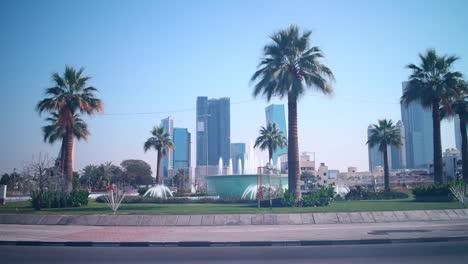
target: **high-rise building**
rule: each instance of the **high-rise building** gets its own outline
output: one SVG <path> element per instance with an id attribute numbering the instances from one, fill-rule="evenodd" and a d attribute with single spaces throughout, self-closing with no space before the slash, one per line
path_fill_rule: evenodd
<path id="1" fill-rule="evenodd" d="M 173 153 L 173 167 L 175 170 L 180 169 L 186 169 L 191 167 L 191 135 L 187 128 L 174 128 L 173 133 L 173 139 L 175 147 Z"/>
<path id="2" fill-rule="evenodd" d="M 167 155 L 162 158 L 162 173 L 163 177 L 167 178 L 169 176 L 169 172 L 173 167 L 173 151 L 171 150 L 166 150 L 166 154 Z M 173 120 L 171 116 L 168 117 L 162 120 L 161 123 L 164 128 L 164 132 L 169 134 L 170 138 L 173 139 Z"/>
<path id="3" fill-rule="evenodd" d="M 402 145 L 398 147 L 399 146 L 391 146 L 391 168 L 395 170 L 398 169 L 402 169 L 406 168 L 406 156 L 405 141 L 406 143 L 405 135 L 405 131 L 403 123 L 399 120 L 396 124 L 397 127 L 400 132 Z"/>
<path id="4" fill-rule="evenodd" d="M 196 153 L 197 167 L 207 166 L 217 166 L 220 158 L 223 160 L 223 164 L 227 167 L 230 157 L 230 98 L 210 99 L 206 97 L 197 97 L 197 149 Z"/>
<path id="5" fill-rule="evenodd" d="M 424 109 L 419 102 L 413 102 L 408 105 L 404 103 L 401 104 L 401 112 L 405 135 L 406 163 L 406 167 L 411 169 L 416 168 L 428 168 L 432 161 L 434 152 L 433 147 L 433 138 L 432 115 L 430 109 Z M 406 88 L 407 82 L 403 82 L 403 92 Z"/>
<path id="6" fill-rule="evenodd" d="M 383 167 L 384 165 L 383 153 L 379 149 L 379 145 L 376 145 L 372 147 L 371 148 L 368 144 L 368 153 L 369 167 L 369 171 L 371 172 L 375 171 L 377 167 Z M 393 168 L 392 167 L 391 146 L 387 146 L 388 159 L 389 169 Z M 371 135 L 371 132 L 373 128 L 373 125 L 369 125 L 367 132 L 368 138 L 369 139 Z"/>
<path id="7" fill-rule="evenodd" d="M 266 123 L 275 123 L 277 127 L 282 133 L 287 140 L 286 118 L 285 117 L 285 109 L 283 104 L 271 104 L 265 108 L 266 116 Z M 284 154 L 286 154 L 288 150 L 286 146 L 282 148 L 277 148 L 273 153 L 273 163 L 277 165 L 277 160 L 279 155 Z"/>
<path id="8" fill-rule="evenodd" d="M 245 162 L 246 144 L 244 143 L 232 143 L 231 146 L 231 157 L 233 165 L 232 172 L 233 170 L 233 174 L 242 174 L 245 170 Z"/>
<path id="9" fill-rule="evenodd" d="M 455 118 L 454 126 L 455 130 L 455 135 L 456 147 L 460 152 L 462 149 L 462 142 L 460 126 L 460 119 L 458 115 Z M 467 127 L 468 129 L 468 125 L 467 123 Z"/>

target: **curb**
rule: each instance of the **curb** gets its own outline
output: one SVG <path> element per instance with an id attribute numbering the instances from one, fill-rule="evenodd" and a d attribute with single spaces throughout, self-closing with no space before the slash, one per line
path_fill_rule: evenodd
<path id="1" fill-rule="evenodd" d="M 342 245 L 361 245 L 384 244 L 418 243 L 443 242 L 453 242 L 468 241 L 468 236 L 460 236 L 458 237 L 437 237 L 415 238 L 393 239 L 368 239 L 346 240 L 316 240 L 294 241 L 252 241 L 230 242 L 191 241 L 169 242 L 95 242 L 87 241 L 65 242 L 28 241 L 0 241 L 0 246 L 41 246 L 64 247 L 272 247 L 279 246 L 283 247 L 296 246 L 319 246 Z"/>

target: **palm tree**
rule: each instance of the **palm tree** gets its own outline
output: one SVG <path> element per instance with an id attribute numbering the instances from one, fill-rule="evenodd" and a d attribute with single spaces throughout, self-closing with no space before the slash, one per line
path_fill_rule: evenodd
<path id="1" fill-rule="evenodd" d="M 51 96 L 42 100 L 37 104 L 36 108 L 39 113 L 45 112 L 58 112 L 58 123 L 65 136 L 64 137 L 64 173 L 67 179 L 65 188 L 68 193 L 72 190 L 73 170 L 74 128 L 75 114 L 80 113 L 84 113 L 91 115 L 97 112 L 102 112 L 103 108 L 101 100 L 95 97 L 94 93 L 98 90 L 91 86 L 87 86 L 87 82 L 92 78 L 82 75 L 85 68 L 80 68 L 77 72 L 73 67 L 66 66 L 65 71 L 62 76 L 56 72 L 51 76 L 56 86 L 46 89 L 46 95 Z"/>
<path id="2" fill-rule="evenodd" d="M 435 50 L 430 49 L 424 54 L 419 54 L 421 62 L 419 66 L 414 64 L 410 64 L 406 67 L 412 71 L 407 85 L 400 100 L 407 105 L 415 101 L 419 102 L 425 108 L 432 110 L 433 129 L 434 167 L 434 179 L 435 183 L 442 183 L 443 164 L 442 159 L 441 133 L 440 124 L 441 118 L 440 107 L 448 102 L 452 94 L 458 80 L 463 75 L 459 72 L 455 71 L 451 71 L 452 64 L 459 59 L 455 56 L 438 56 Z"/>
<path id="3" fill-rule="evenodd" d="M 402 144 L 400 131 L 398 127 L 393 124 L 391 120 L 384 119 L 378 121 L 378 124 L 374 124 L 370 132 L 370 136 L 366 144 L 370 147 L 378 146 L 379 151 L 383 152 L 384 166 L 384 183 L 386 192 L 390 191 L 389 180 L 389 171 L 388 156 L 387 147 L 392 146 L 401 147 Z"/>
<path id="4" fill-rule="evenodd" d="M 251 81 L 258 81 L 255 85 L 253 94 L 256 97 L 262 94 L 269 101 L 274 95 L 282 99 L 287 97 L 288 104 L 288 183 L 290 192 L 294 192 L 297 204 L 301 199 L 298 140 L 297 121 L 297 102 L 299 98 L 305 94 L 307 88 L 311 88 L 328 95 L 332 93 L 332 88 L 329 81 L 334 81 L 334 76 L 331 70 L 320 61 L 325 57 L 319 47 L 313 46 L 312 48 L 310 39 L 311 31 L 305 31 L 301 35 L 298 26 L 293 25 L 274 34 L 271 38 L 272 42 L 264 47 L 263 56 L 257 70 L 252 76 Z"/>
<path id="5" fill-rule="evenodd" d="M 441 118 L 450 118 L 454 116 L 454 115 L 458 115 L 460 122 L 460 128 L 462 143 L 461 149 L 462 159 L 462 167 L 463 179 L 468 182 L 468 144 L 467 135 L 468 113 L 468 82 L 461 80 L 457 83 L 455 91 L 449 102 L 441 107 Z"/>
<path id="6" fill-rule="evenodd" d="M 47 121 L 51 124 L 41 127 L 44 135 L 43 140 L 48 143 L 52 144 L 56 142 L 57 140 L 61 140 L 62 142 L 59 155 L 59 165 L 60 171 L 64 176 L 64 164 L 65 160 L 66 132 L 60 127 L 59 120 L 59 116 L 58 112 L 53 112 L 50 117 L 46 118 L 45 121 Z M 80 118 L 79 114 L 75 114 L 73 118 L 73 136 L 79 140 L 84 139 L 86 141 L 90 133 L 89 132 L 87 124 Z"/>
<path id="7" fill-rule="evenodd" d="M 282 131 L 278 129 L 275 123 L 268 123 L 266 128 L 262 126 L 259 131 L 260 135 L 256 140 L 254 148 L 259 148 L 263 150 L 267 149 L 269 154 L 269 161 L 271 161 L 273 157 L 273 152 L 279 147 L 285 147 L 287 144 L 286 139 L 283 135 Z"/>
<path id="8" fill-rule="evenodd" d="M 144 151 L 146 152 L 152 148 L 157 151 L 158 156 L 157 160 L 156 177 L 156 184 L 161 184 L 162 183 L 160 175 L 160 169 L 161 161 L 163 156 L 167 155 L 168 151 L 174 149 L 174 145 L 171 139 L 169 134 L 164 132 L 164 126 L 156 126 L 151 130 L 152 137 L 148 138 L 144 145 Z"/>

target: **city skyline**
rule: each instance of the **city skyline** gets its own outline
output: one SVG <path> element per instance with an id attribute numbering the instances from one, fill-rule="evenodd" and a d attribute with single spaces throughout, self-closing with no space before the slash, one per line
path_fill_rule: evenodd
<path id="1" fill-rule="evenodd" d="M 261 1 L 251 3 L 249 9 L 233 3 L 187 3 L 187 7 L 178 3 L 142 2 L 137 7 L 128 2 L 112 6 L 105 2 L 84 1 L 78 6 L 63 2 L 53 5 L 45 3 L 23 2 L 13 5 L 7 1 L 0 3 L 0 32 L 7 37 L 0 45 L 0 52 L 2 56 L 0 82 L 5 91 L 0 101 L 4 125 L 0 145 L 0 172 L 11 172 L 41 153 L 54 157 L 58 154 L 58 144 L 50 145 L 43 142 L 40 127 L 44 125 L 44 116 L 39 116 L 34 110 L 34 105 L 42 98 L 45 87 L 51 86 L 51 72 L 61 71 L 66 64 L 76 67 L 84 66 L 105 105 L 105 113 L 90 119 L 86 117 L 91 133 L 88 142 L 77 142 L 75 167 L 78 171 L 86 165 L 112 161 L 115 165 L 128 158 L 144 160 L 150 164 L 154 173 L 155 152 L 144 153 L 141 147 L 150 129 L 169 114 L 182 126 L 196 132 L 196 110 L 192 103 L 198 95 L 206 95 L 212 98 L 231 97 L 231 142 L 249 142 L 257 137 L 258 129 L 264 122 L 264 108 L 271 103 L 285 104 L 287 100 L 274 100 L 269 103 L 252 99 L 252 86 L 248 81 L 255 70 L 264 44 L 273 32 L 295 22 L 305 29 L 312 29 L 312 41 L 324 50 L 329 64 L 337 77 L 334 96 L 330 99 L 315 93 L 309 93 L 299 101 L 299 150 L 317 152 L 317 160 L 344 171 L 349 166 L 356 166 L 360 171 L 368 167 L 365 127 L 371 122 L 385 117 L 396 121 L 400 119 L 401 82 L 407 79 L 409 72 L 404 66 L 418 60 L 417 54 L 433 47 L 442 54 L 456 54 L 462 59 L 454 66 L 466 75 L 468 74 L 468 51 L 465 47 L 467 22 L 462 11 L 468 9 L 466 1 L 455 1 L 449 6 L 435 0 L 424 7 L 426 12 L 418 12 L 425 1 L 378 3 L 373 1 L 314 3 L 314 8 L 323 11 L 313 17 L 306 11 L 312 4 L 305 1 L 297 1 L 297 6 L 279 2 L 277 8 L 284 10 L 286 15 L 271 19 L 261 12 L 270 13 L 275 9 Z M 453 122 L 443 121 L 443 150 L 455 146 Z M 77 35 L 87 41 L 67 42 Z M 78 12 L 71 15 L 61 11 L 73 8 Z M 79 13 L 85 13 L 91 19 L 83 21 Z M 243 13 L 244 20 L 240 21 L 234 11 Z M 192 147 L 192 163 L 195 158 L 195 143 Z M 66 28 L 58 20 L 70 21 Z M 63 32 L 63 37 L 57 38 L 56 31 Z M 338 19 L 330 19 L 330 13 Z"/>

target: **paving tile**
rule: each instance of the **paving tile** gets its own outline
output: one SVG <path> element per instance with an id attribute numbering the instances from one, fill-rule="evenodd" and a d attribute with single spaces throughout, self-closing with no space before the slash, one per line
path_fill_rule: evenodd
<path id="1" fill-rule="evenodd" d="M 256 214 L 258 215 L 253 215 L 252 219 L 251 217 L 252 225 L 263 225 L 263 223 L 264 215 L 262 214 Z M 289 215 L 288 218 L 289 220 Z"/>
<path id="2" fill-rule="evenodd" d="M 312 213 L 302 213 L 301 216 L 302 224 L 315 224 L 315 223 Z"/>
<path id="3" fill-rule="evenodd" d="M 189 225 L 192 226 L 200 226 L 202 221 L 202 216 L 200 215 L 191 215 L 190 218 Z"/>
<path id="4" fill-rule="evenodd" d="M 234 214 L 232 215 L 227 215 L 226 222 L 225 220 L 225 225 L 239 225 L 240 221 L 240 215 L 238 214 Z"/>
<path id="5" fill-rule="evenodd" d="M 201 225 L 208 226 L 214 225 L 214 221 L 215 217 L 214 215 L 203 215 L 202 217 L 202 221 Z"/>
<path id="6" fill-rule="evenodd" d="M 372 215 L 377 223 L 386 222 L 396 222 L 397 220 L 397 219 L 394 213 L 390 211 L 388 212 L 372 212 Z"/>
<path id="7" fill-rule="evenodd" d="M 315 221 L 316 224 L 334 224 L 338 223 L 338 218 L 336 213 L 313 213 L 313 217 Z"/>
<path id="8" fill-rule="evenodd" d="M 430 219 L 428 215 L 423 211 L 421 210 L 417 210 L 419 211 L 406 211 L 404 212 L 407 217 L 409 221 L 429 221 Z"/>
<path id="9" fill-rule="evenodd" d="M 360 213 L 358 212 L 351 212 L 353 213 L 348 213 L 348 215 L 352 223 L 364 223 L 364 221 Z"/>
<path id="10" fill-rule="evenodd" d="M 276 225 L 277 223 L 277 215 L 275 214 L 264 214 L 263 223 L 263 224 L 268 225 Z"/>
<path id="11" fill-rule="evenodd" d="M 138 215 L 119 215 L 118 218 L 118 225 L 121 226 L 138 226 L 141 220 L 142 216 Z"/>
<path id="12" fill-rule="evenodd" d="M 190 215 L 179 215 L 177 218 L 177 220 L 176 225 L 179 226 L 188 226 L 190 221 Z"/>
<path id="13" fill-rule="evenodd" d="M 452 209 L 444 209 L 446 210 L 443 210 L 449 217 L 451 220 L 459 220 L 461 219 L 457 213 Z"/>
<path id="14" fill-rule="evenodd" d="M 227 215 L 215 215 L 214 222 L 215 225 L 225 225 L 227 221 Z"/>
<path id="15" fill-rule="evenodd" d="M 58 223 L 62 217 L 61 215 L 46 215 L 40 222 L 41 225 L 57 225 Z"/>
<path id="16" fill-rule="evenodd" d="M 360 214 L 362 218 L 364 223 L 375 223 L 375 220 L 371 212 L 361 212 Z"/>
<path id="17" fill-rule="evenodd" d="M 177 220 L 178 216 L 176 215 L 167 215 L 163 216 L 164 221 L 163 224 L 165 226 L 175 226 L 177 224 Z"/>
<path id="18" fill-rule="evenodd" d="M 299 214 L 289 214 L 289 224 L 295 225 L 299 225 L 303 223 L 302 222 L 301 215 Z"/>
<path id="19" fill-rule="evenodd" d="M 440 221 L 445 220 L 450 220 L 450 218 L 445 211 L 441 210 L 426 210 L 425 212 L 428 216 L 431 221 L 438 220 Z"/>
<path id="20" fill-rule="evenodd" d="M 277 214 L 277 224 L 282 225 L 288 225 L 289 223 L 289 215 L 287 214 Z"/>
<path id="21" fill-rule="evenodd" d="M 397 221 L 401 222 L 405 222 L 410 221 L 404 212 L 405 211 L 395 211 L 393 212 L 397 219 Z"/>
<path id="22" fill-rule="evenodd" d="M 252 225 L 252 219 L 253 215 L 249 214 L 240 214 L 239 217 L 240 217 L 239 220 L 239 225 Z"/>
<path id="23" fill-rule="evenodd" d="M 349 213 L 338 213 L 336 214 L 338 219 L 339 223 L 344 224 L 350 224 L 351 222 L 351 220 L 348 214 Z"/>

